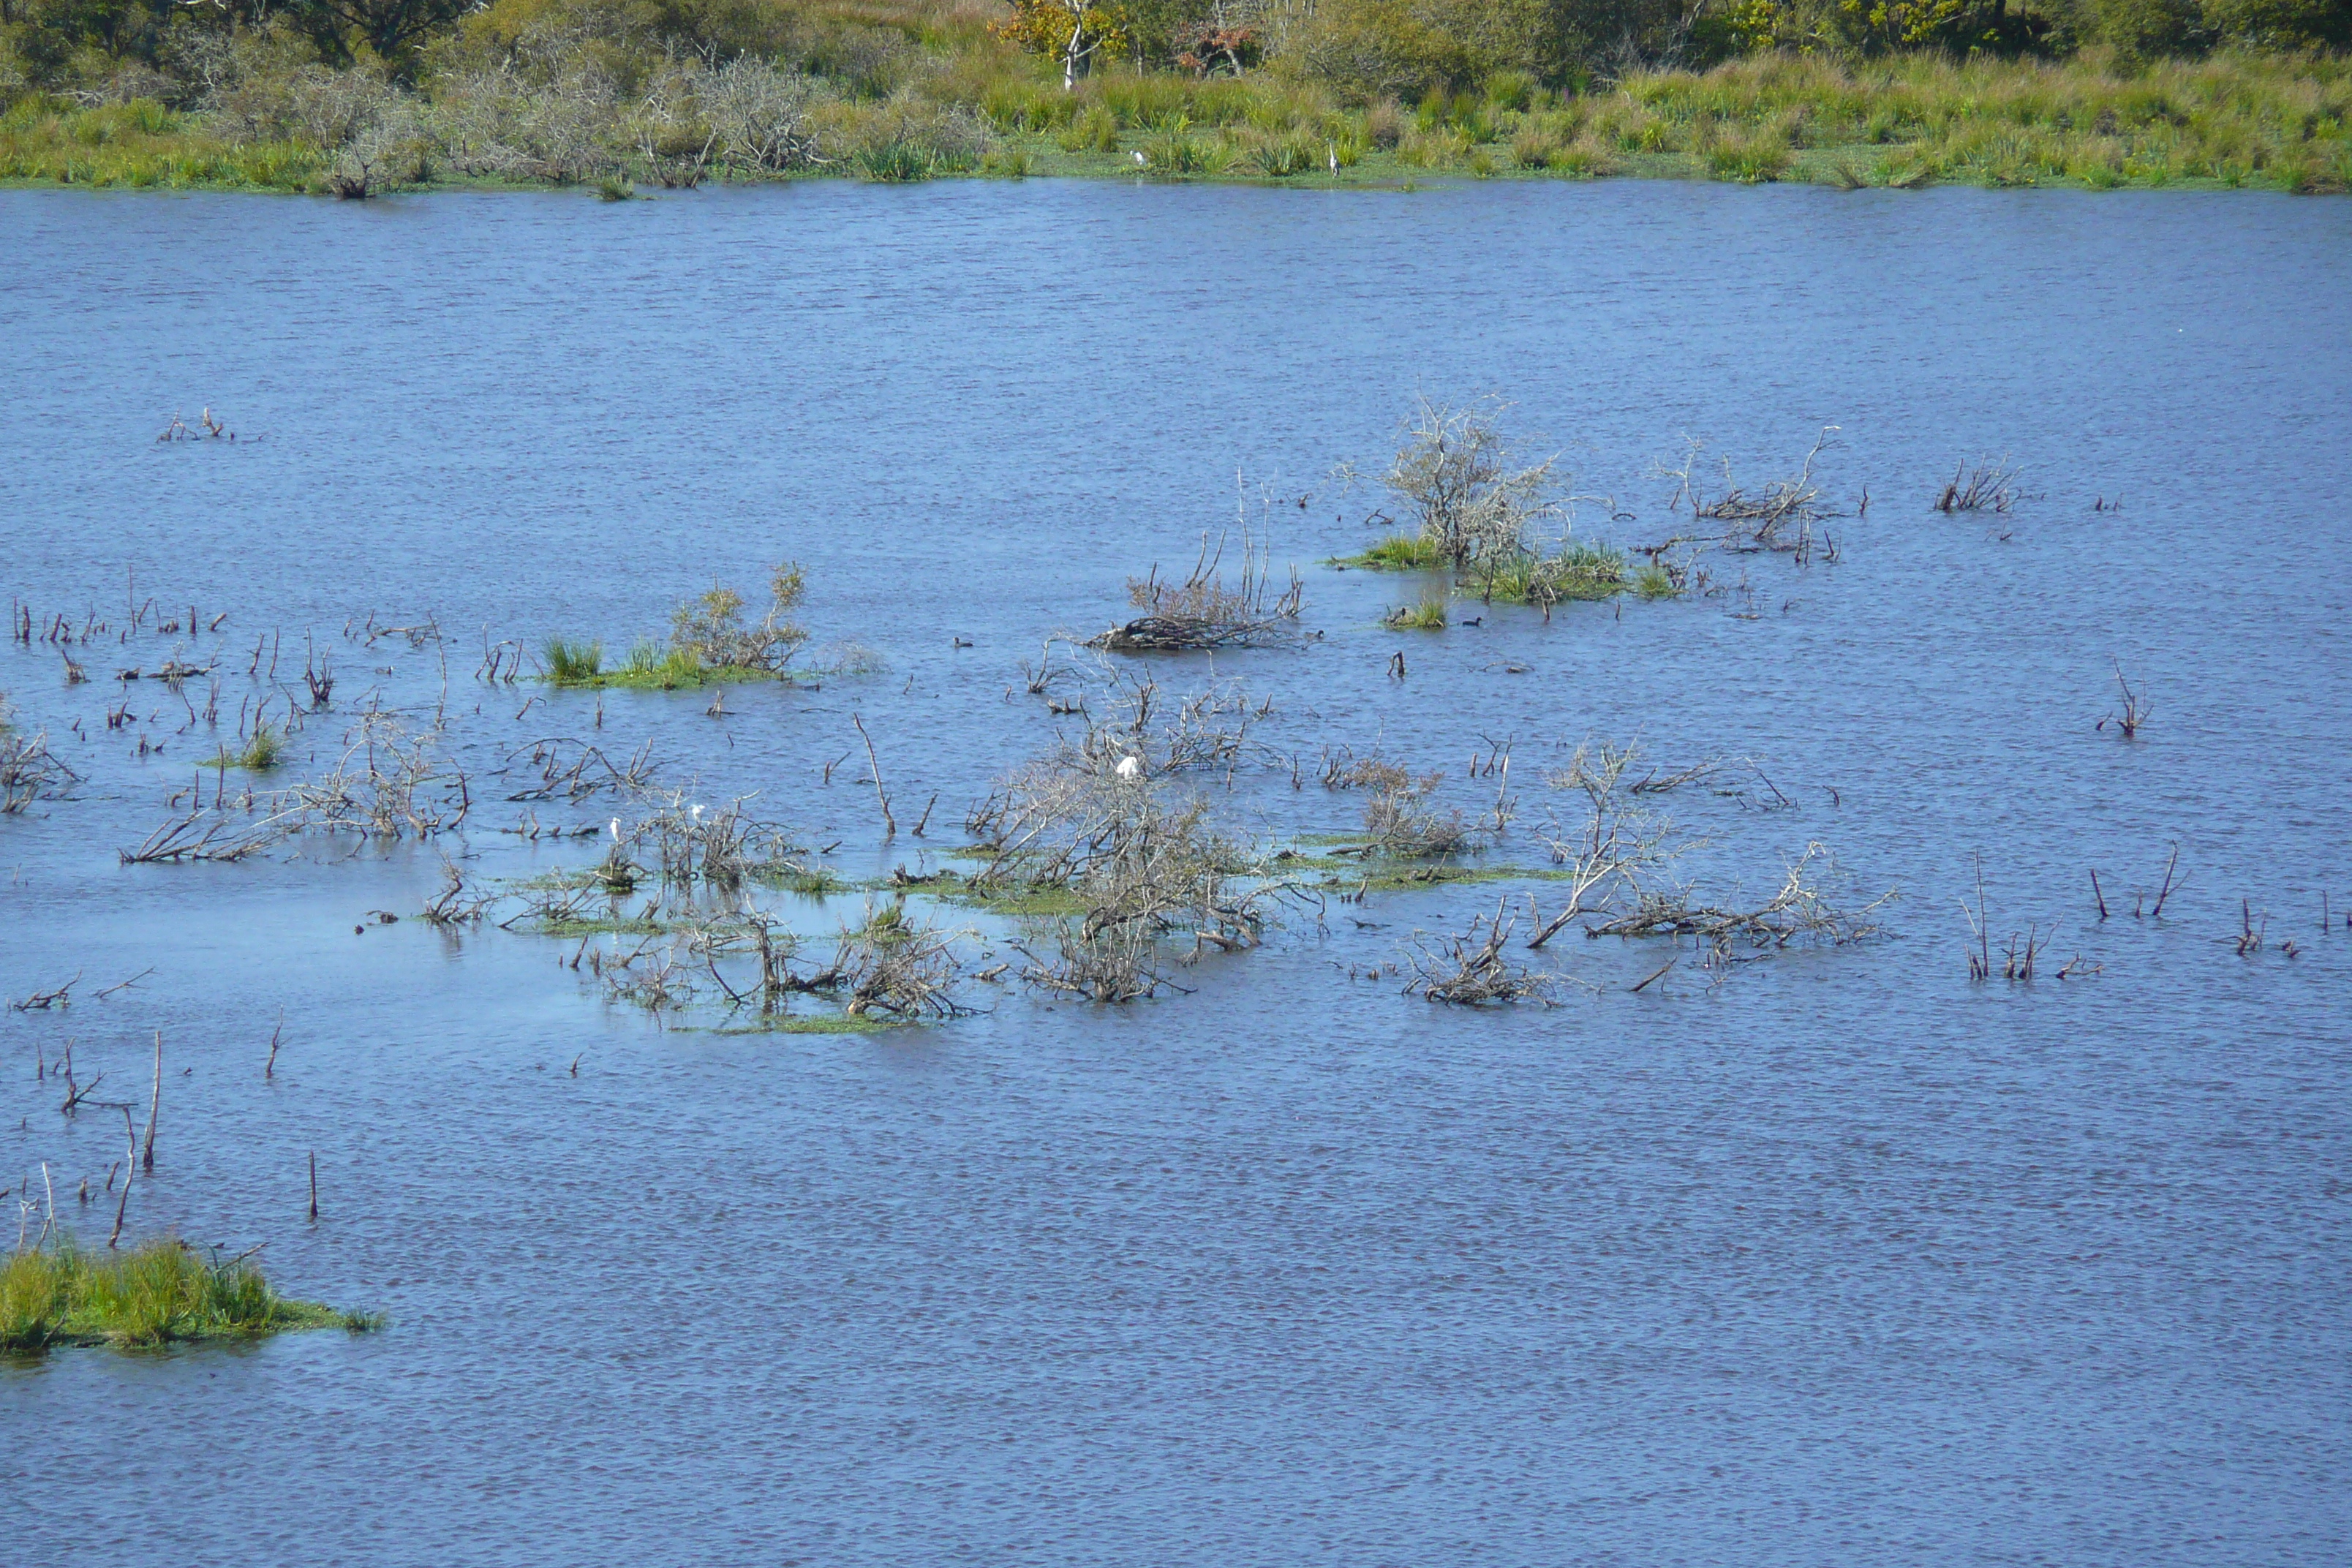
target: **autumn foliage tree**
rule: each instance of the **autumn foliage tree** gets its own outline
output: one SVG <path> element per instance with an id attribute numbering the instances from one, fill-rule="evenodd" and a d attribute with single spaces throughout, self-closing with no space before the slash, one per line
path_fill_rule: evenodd
<path id="1" fill-rule="evenodd" d="M 1133 27 L 1123 7 L 1084 0 L 1012 0 L 1013 16 L 991 26 L 992 33 L 1031 51 L 1059 59 L 1063 63 L 1066 89 L 1074 89 L 1077 78 L 1087 74 L 1097 54 L 1116 57 L 1129 53 L 1134 44 Z"/>

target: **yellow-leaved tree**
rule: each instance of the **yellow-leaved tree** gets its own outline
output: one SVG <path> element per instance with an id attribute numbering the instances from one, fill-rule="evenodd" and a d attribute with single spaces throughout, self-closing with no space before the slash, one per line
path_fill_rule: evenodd
<path id="1" fill-rule="evenodd" d="M 1087 74 L 1097 54 L 1116 58 L 1129 53 L 1133 46 L 1133 27 L 1122 6 L 1090 0 L 1011 0 L 1013 16 L 990 27 L 996 36 L 1032 51 L 1062 60 L 1066 89 L 1073 89 L 1077 78 Z"/>

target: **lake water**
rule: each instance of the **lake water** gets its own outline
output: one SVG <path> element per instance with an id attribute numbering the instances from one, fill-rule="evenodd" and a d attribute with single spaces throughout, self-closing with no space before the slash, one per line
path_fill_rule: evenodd
<path id="1" fill-rule="evenodd" d="M 2323 1563 L 2352 1556 L 2352 204 L 2246 194 L 1864 193 L 1627 182 L 1372 193 L 1035 182 L 799 185 L 610 205 L 572 195 L 434 195 L 354 205 L 253 197 L 0 192 L 0 591 L 99 633 L 72 687 L 54 647 L 7 645 L 0 689 L 86 782 L 0 827 L 0 991 L 17 1001 L 79 974 L 67 1007 L 0 1013 L 0 1181 L 102 1242 L 120 1116 L 58 1113 L 58 1056 L 144 1097 L 154 1029 L 166 1039 L 157 1164 L 129 1224 L 261 1255 L 289 1293 L 389 1312 L 388 1331 L 137 1356 L 79 1350 L 0 1366 L 0 1435 L 17 1467 L 8 1562 L 1362 1564 Z M 1476 883 L 1294 913 L 1261 949 L 1177 972 L 1192 993 L 1113 1009 L 976 984 L 979 1016 L 879 1037 L 746 1034 L 611 1003 L 552 938 L 424 923 L 438 856 L 312 838 L 235 865 L 123 866 L 217 742 L 137 665 L 218 655 L 225 710 L 269 689 L 246 668 L 264 635 L 297 689 L 305 636 L 338 671 L 285 776 L 327 766 L 362 701 L 447 719 L 477 809 L 448 851 L 485 879 L 586 863 L 593 843 L 523 842 L 491 773 L 519 743 L 586 735 L 710 802 L 749 792 L 849 878 L 947 864 L 969 804 L 1068 725 L 1022 688 L 1045 638 L 1123 619 L 1129 574 L 1176 566 L 1235 514 L 1237 474 L 1255 529 L 1305 577 L 1307 647 L 1149 662 L 1168 694 L 1234 679 L 1273 708 L 1252 735 L 1308 763 L 1191 779 L 1243 835 L 1346 833 L 1363 803 L 1313 783 L 1324 746 L 1444 771 L 1444 801 L 1490 805 L 1471 756 L 1509 738 L 1520 816 L 1488 863 L 1534 865 L 1545 770 L 1587 737 L 1638 738 L 1660 765 L 1726 758 L 1717 784 L 1663 798 L 1707 843 L 1683 873 L 1760 895 L 1810 841 L 1833 848 L 1859 899 L 1899 888 L 1883 939 L 1707 973 L 1687 942 L 1557 942 L 1560 1006 L 1449 1009 L 1400 993 L 1399 944 L 1557 884 Z M 1576 479 L 1577 531 L 1633 547 L 1675 531 L 1656 468 L 1699 439 L 1750 488 L 1790 471 L 1820 431 L 1838 560 L 1714 556 L 1716 595 L 1515 611 L 1417 635 L 1378 624 L 1409 585 L 1319 563 L 1371 538 L 1334 465 L 1378 473 L 1414 399 L 1491 393 Z M 660 636 L 678 599 L 792 555 L 809 569 L 811 630 L 878 651 L 887 672 L 701 693 L 589 693 L 476 681 L 485 640 Z M 1993 928 L 2050 936 L 2036 980 L 1971 983 L 1964 958 L 1979 863 Z M 2028 497 L 1997 519 L 1930 510 L 1955 465 L 2007 454 Z M 928 837 L 882 841 L 853 714 L 866 720 L 903 827 L 936 795 Z M 158 445 L 157 430 L 207 405 L 245 440 Z M 2154 713 L 2132 742 L 2107 729 L 2118 663 Z M 2137 919 L 2175 847 L 2188 882 Z M 353 640 L 370 616 L 448 638 Z M 812 931 L 856 915 L 857 897 L 796 910 Z M 218 634 L 156 634 L 192 604 Z"/>

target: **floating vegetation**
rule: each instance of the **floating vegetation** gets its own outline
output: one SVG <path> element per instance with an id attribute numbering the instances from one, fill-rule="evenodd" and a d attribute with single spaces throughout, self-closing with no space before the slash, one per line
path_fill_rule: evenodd
<path id="1" fill-rule="evenodd" d="M 1374 570 L 1402 571 L 1423 571 L 1442 569 L 1450 563 L 1444 552 L 1437 539 L 1419 532 L 1389 534 L 1358 555 L 1343 558 L 1335 563 Z"/>
<path id="2" fill-rule="evenodd" d="M 175 1238 L 161 1237 L 123 1252 L 93 1253 L 65 1237 L 17 1247 L 0 1267 L 0 1351 L 25 1352 L 86 1344 L 134 1350 L 187 1342 L 255 1339 L 283 1331 L 333 1327 L 366 1332 L 383 1327 L 383 1318 L 283 1298 L 271 1287 L 249 1254 L 225 1261 L 208 1260 Z"/>

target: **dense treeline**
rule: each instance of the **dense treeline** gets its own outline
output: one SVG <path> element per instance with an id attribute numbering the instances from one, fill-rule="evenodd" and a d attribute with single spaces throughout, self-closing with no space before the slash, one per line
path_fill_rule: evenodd
<path id="1" fill-rule="evenodd" d="M 889 180 L 949 172 L 1150 172 L 1343 179 L 1433 171 L 1585 176 L 1620 171 L 1905 184 L 1937 178 L 2107 185 L 2199 179 L 2325 192 L 2350 184 L 2352 0 L 0 0 L 0 178 L 370 191 L 453 179 L 678 184 L 831 170 Z"/>

